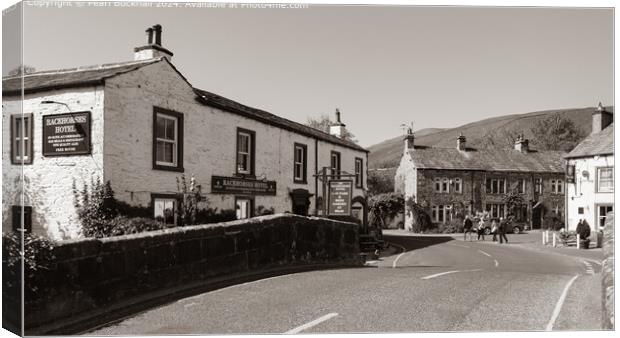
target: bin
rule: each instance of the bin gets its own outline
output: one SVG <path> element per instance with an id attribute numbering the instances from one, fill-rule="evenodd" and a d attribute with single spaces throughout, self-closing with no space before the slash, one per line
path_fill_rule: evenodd
<path id="1" fill-rule="evenodd" d="M 597 233 L 596 247 L 598 248 L 602 248 L 603 242 L 603 237 L 604 235 L 603 230 L 599 230 Z"/>

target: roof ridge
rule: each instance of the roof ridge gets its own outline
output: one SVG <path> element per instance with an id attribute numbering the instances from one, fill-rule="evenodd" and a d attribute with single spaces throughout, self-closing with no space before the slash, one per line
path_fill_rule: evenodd
<path id="1" fill-rule="evenodd" d="M 39 76 L 44 75 L 58 74 L 62 74 L 76 72 L 97 70 L 104 69 L 109 69 L 117 67 L 129 66 L 131 65 L 148 64 L 160 61 L 164 57 L 159 57 L 157 58 L 120 62 L 100 64 L 96 64 L 76 67 L 72 68 L 68 68 L 48 70 L 34 72 L 32 73 L 24 74 L 23 77 Z M 22 75 L 16 75 L 14 76 L 8 76 L 1 78 L 4 80 L 8 80 L 22 77 Z"/>

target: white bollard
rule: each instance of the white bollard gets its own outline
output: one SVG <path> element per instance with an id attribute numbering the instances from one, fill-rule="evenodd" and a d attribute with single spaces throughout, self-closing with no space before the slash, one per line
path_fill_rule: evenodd
<path id="1" fill-rule="evenodd" d="M 546 235 L 546 244 L 549 244 L 549 231 L 547 230 L 545 231 Z"/>
<path id="2" fill-rule="evenodd" d="M 543 232 L 545 231 L 541 232 L 542 236 L 542 243 L 543 245 L 547 244 L 545 242 L 545 232 Z"/>
<path id="3" fill-rule="evenodd" d="M 555 249 L 556 245 L 556 235 L 554 231 L 552 235 L 553 237 L 553 246 Z"/>
<path id="4" fill-rule="evenodd" d="M 577 234 L 577 249 L 580 249 L 580 236 L 581 235 Z"/>

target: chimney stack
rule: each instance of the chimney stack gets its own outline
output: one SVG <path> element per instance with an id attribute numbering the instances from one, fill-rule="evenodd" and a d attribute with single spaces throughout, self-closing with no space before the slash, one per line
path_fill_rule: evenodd
<path id="1" fill-rule="evenodd" d="M 162 25 L 157 24 L 147 29 L 146 28 L 147 44 L 141 47 L 134 48 L 134 60 L 144 60 L 161 57 L 161 56 L 166 57 L 169 61 L 173 55 L 173 53 L 161 45 L 162 37 Z"/>
<path id="2" fill-rule="evenodd" d="M 336 114 L 336 122 L 330 126 L 330 134 L 336 136 L 343 139 L 346 133 L 345 125 L 341 121 L 341 117 L 339 109 L 336 109 L 335 116 Z"/>
<path id="3" fill-rule="evenodd" d="M 596 133 L 601 131 L 611 124 L 613 121 L 613 114 L 606 111 L 601 102 L 599 102 L 598 106 L 592 115 L 592 133 Z"/>
<path id="4" fill-rule="evenodd" d="M 404 151 L 406 154 L 409 150 L 413 150 L 414 148 L 414 140 L 415 138 L 411 127 L 408 127 L 407 129 L 407 133 L 404 139 L 405 140 L 405 144 Z"/>
<path id="5" fill-rule="evenodd" d="M 466 138 L 461 132 L 459 136 L 457 139 L 457 149 L 460 151 L 466 151 Z"/>
<path id="6" fill-rule="evenodd" d="M 523 135 L 524 134 L 522 134 L 518 136 L 515 142 L 514 149 L 521 152 L 522 153 L 528 153 L 529 151 L 529 140 L 525 139 Z"/>

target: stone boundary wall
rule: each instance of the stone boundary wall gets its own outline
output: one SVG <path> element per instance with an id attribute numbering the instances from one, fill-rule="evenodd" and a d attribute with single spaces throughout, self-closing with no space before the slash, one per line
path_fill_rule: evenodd
<path id="1" fill-rule="evenodd" d="M 44 274 L 36 280 L 45 280 L 45 298 L 25 301 L 25 326 L 27 335 L 54 334 L 67 334 L 122 317 L 123 308 L 144 304 L 156 305 L 152 301 L 159 297 L 199 292 L 206 285 L 222 286 L 241 277 L 269 273 L 275 274 L 319 268 L 363 265 L 359 250 L 358 225 L 321 218 L 296 216 L 291 214 L 278 214 L 222 223 L 182 227 L 144 233 L 100 239 L 87 239 L 62 242 L 54 249 L 56 260 L 51 269 L 38 272 Z"/>
<path id="2" fill-rule="evenodd" d="M 614 293 L 615 295 L 614 286 L 614 228 L 614 214 L 609 214 L 606 219 L 604 230 L 603 247 L 604 257 L 602 271 L 602 303 L 603 310 L 602 327 L 606 330 L 614 330 Z"/>

